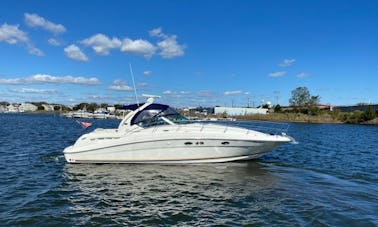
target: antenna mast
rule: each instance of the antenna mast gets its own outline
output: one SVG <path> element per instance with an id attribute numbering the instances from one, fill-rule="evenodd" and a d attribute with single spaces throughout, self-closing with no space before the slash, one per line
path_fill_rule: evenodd
<path id="1" fill-rule="evenodd" d="M 136 101 L 136 102 L 139 107 L 139 102 L 137 94 L 137 90 L 135 84 L 134 75 L 132 69 L 131 63 L 129 63 L 130 70 L 132 78 L 134 90 Z"/>

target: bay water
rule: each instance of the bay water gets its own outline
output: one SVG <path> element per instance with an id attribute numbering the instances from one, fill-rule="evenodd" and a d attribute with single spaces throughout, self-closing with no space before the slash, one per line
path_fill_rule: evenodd
<path id="1" fill-rule="evenodd" d="M 47 114 L 0 114 L 0 225 L 10 226 L 199 226 L 225 225 L 231 226 L 378 226 L 378 127 L 360 125 L 289 123 L 288 134 L 297 140 L 298 144 L 289 143 L 256 160 L 244 162 L 192 165 L 106 164 L 67 164 L 62 151 L 67 146 L 72 145 L 79 136 L 86 133 L 75 120 Z M 90 120 L 93 124 L 89 131 L 98 128 L 116 128 L 120 120 Z M 253 129 L 253 122 L 232 122 Z"/>

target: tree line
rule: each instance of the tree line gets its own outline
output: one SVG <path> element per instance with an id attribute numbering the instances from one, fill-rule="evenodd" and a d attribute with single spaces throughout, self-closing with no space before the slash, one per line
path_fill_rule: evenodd
<path id="1" fill-rule="evenodd" d="M 291 109 L 289 112 L 300 113 L 310 115 L 316 115 L 314 116 L 325 114 L 329 114 L 336 120 L 346 123 L 360 123 L 368 121 L 375 119 L 378 115 L 378 110 L 376 110 L 370 106 L 364 111 L 356 110 L 350 113 L 343 112 L 337 111 L 323 110 L 319 108 L 320 96 L 318 95 L 311 95 L 307 87 L 298 87 L 291 92 L 291 97 L 289 101 Z M 274 107 L 275 112 L 282 112 L 282 109 L 279 105 Z"/>

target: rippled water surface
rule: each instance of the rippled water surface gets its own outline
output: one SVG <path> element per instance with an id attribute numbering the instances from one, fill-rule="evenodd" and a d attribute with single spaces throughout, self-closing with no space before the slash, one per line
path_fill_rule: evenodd
<path id="1" fill-rule="evenodd" d="M 296 138 L 299 144 L 287 144 L 255 161 L 231 163 L 190 165 L 66 164 L 62 151 L 67 146 L 72 144 L 84 132 L 74 120 L 51 115 L 1 114 L 0 122 L 0 224 L 8 226 L 33 225 L 37 226 L 74 225 L 103 225 L 112 226 L 137 225 L 152 226 L 213 225 L 306 226 L 378 226 L 378 126 L 369 126 L 322 124 L 298 124 L 290 123 L 288 134 Z M 110 128 L 118 126 L 118 120 L 94 120 L 92 128 L 101 127 Z M 253 127 L 251 122 L 241 122 L 244 127 Z"/>

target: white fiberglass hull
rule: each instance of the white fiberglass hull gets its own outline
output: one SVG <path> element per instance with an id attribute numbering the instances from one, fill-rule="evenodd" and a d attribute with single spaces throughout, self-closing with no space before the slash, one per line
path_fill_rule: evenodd
<path id="1" fill-rule="evenodd" d="M 290 141 L 289 137 L 277 135 L 270 135 L 250 130 L 235 128 L 226 128 L 223 126 L 216 126 L 205 128 L 198 126 L 187 128 L 167 126 L 160 127 L 131 134 L 121 135 L 115 131 L 95 132 L 84 135 L 72 146 L 68 147 L 64 150 L 64 154 L 67 161 L 71 163 L 199 163 L 222 162 L 255 159 L 272 150 L 282 144 Z"/>

